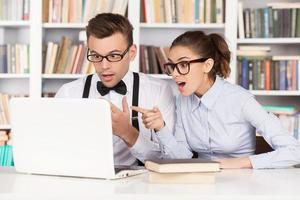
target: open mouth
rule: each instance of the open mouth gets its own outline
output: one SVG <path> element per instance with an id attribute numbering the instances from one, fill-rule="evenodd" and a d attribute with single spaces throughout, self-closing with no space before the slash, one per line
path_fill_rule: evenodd
<path id="1" fill-rule="evenodd" d="M 186 82 L 176 82 L 178 86 L 179 89 L 182 90 L 186 84 Z"/>
<path id="2" fill-rule="evenodd" d="M 113 79 L 114 74 L 102 74 L 101 77 L 102 81 L 109 81 Z"/>

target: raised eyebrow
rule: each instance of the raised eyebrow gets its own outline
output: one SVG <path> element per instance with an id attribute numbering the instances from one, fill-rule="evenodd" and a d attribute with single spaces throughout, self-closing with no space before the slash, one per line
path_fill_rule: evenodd
<path id="1" fill-rule="evenodd" d="M 116 49 L 114 50 L 113 50 L 109 52 L 107 52 L 109 53 L 105 55 L 113 54 L 117 53 L 121 53 L 121 51 Z M 98 55 L 102 55 L 96 51 L 90 49 L 91 54 L 92 53 L 96 53 Z"/>
<path id="2" fill-rule="evenodd" d="M 179 57 L 181 58 L 177 59 L 178 62 L 182 61 L 184 59 L 188 59 L 190 58 L 185 56 L 183 57 Z M 168 57 L 168 61 L 174 63 L 176 62 L 174 62 L 169 58 Z"/>
<path id="3" fill-rule="evenodd" d="M 181 57 L 177 60 L 180 61 L 181 61 L 185 59 L 191 59 L 189 57 L 185 56 Z"/>
<path id="4" fill-rule="evenodd" d="M 169 58 L 167 58 L 168 61 L 173 63 L 173 61 Z"/>

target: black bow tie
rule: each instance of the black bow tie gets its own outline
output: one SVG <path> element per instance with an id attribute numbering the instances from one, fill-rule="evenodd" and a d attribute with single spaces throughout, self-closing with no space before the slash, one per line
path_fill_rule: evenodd
<path id="1" fill-rule="evenodd" d="M 120 94 L 125 95 L 127 91 L 127 89 L 125 83 L 121 80 L 117 85 L 111 88 L 109 88 L 106 86 L 100 81 L 97 82 L 97 89 L 99 93 L 103 96 L 104 96 L 109 93 L 110 90 L 113 90 Z"/>

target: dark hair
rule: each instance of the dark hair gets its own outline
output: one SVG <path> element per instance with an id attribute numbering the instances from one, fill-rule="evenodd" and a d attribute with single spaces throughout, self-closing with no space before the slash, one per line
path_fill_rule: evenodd
<path id="1" fill-rule="evenodd" d="M 176 38 L 172 43 L 170 48 L 177 46 L 183 46 L 190 47 L 196 53 L 206 58 L 212 58 L 214 61 L 214 65 L 212 69 L 209 73 L 210 78 L 215 78 L 217 75 L 226 79 L 229 75 L 231 70 L 229 65 L 230 61 L 231 54 L 229 50 L 226 42 L 223 37 L 218 34 L 214 33 L 207 35 L 201 31 L 187 31 L 181 35 Z"/>
<path id="2" fill-rule="evenodd" d="M 129 46 L 133 44 L 133 27 L 132 25 L 127 18 L 123 16 L 118 14 L 108 13 L 103 13 L 96 15 L 94 18 L 90 19 L 86 28 L 87 40 L 92 35 L 95 37 L 102 39 L 103 38 L 108 37 L 116 33 L 120 33 L 124 35 L 127 40 Z"/>

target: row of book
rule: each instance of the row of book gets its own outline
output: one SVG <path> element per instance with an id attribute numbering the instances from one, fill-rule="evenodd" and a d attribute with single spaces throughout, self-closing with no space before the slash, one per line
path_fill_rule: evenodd
<path id="1" fill-rule="evenodd" d="M 0 166 L 13 166 L 14 164 L 13 159 L 12 148 L 10 140 L 10 135 L 9 131 L 5 130 L 0 130 Z"/>
<path id="2" fill-rule="evenodd" d="M 224 0 L 140 0 L 141 10 L 140 21 L 146 23 L 224 23 L 224 4 Z"/>
<path id="3" fill-rule="evenodd" d="M 254 90 L 287 90 L 294 91 L 300 89 L 300 57 L 294 56 L 295 57 L 283 56 L 274 56 L 270 57 L 238 57 L 238 84 L 247 89 Z"/>
<path id="4" fill-rule="evenodd" d="M 294 106 L 290 106 L 286 105 L 287 106 L 270 105 L 266 105 L 262 107 L 267 111 L 272 113 L 277 116 L 280 120 L 283 126 L 288 132 L 291 136 L 295 137 L 296 139 L 300 141 L 300 114 Z"/>
<path id="5" fill-rule="evenodd" d="M 148 45 L 140 45 L 140 72 L 150 74 L 162 74 L 164 73 L 163 64 L 167 62 L 167 57 L 169 50 L 169 48 L 167 47 L 159 47 Z"/>
<path id="6" fill-rule="evenodd" d="M 0 125 L 9 124 L 10 122 L 9 107 L 9 100 L 11 97 L 11 95 L 0 93 Z"/>
<path id="7" fill-rule="evenodd" d="M 16 43 L 18 44 L 8 44 L 0 45 L 0 73 L 9 73 L 20 74 L 29 73 L 29 68 L 30 64 L 29 57 L 29 45 L 25 44 L 20 44 Z"/>
<path id="8" fill-rule="evenodd" d="M 14 21 L 29 20 L 30 0 L 0 0 L 0 20 L 5 21 Z"/>
<path id="9" fill-rule="evenodd" d="M 288 37 L 300 37 L 300 3 L 291 3 L 287 2 L 277 3 L 268 3 L 267 7 L 254 9 L 250 8 L 243 9 L 242 2 L 239 2 L 239 12 L 238 16 L 239 30 L 239 38 L 265 38 Z"/>
<path id="10" fill-rule="evenodd" d="M 43 22 L 56 23 L 76 23 L 87 22 L 91 18 L 95 16 L 96 14 L 109 12 L 124 15 L 126 14 L 128 0 L 43 0 Z"/>
<path id="11" fill-rule="evenodd" d="M 87 52 L 88 48 L 87 48 L 86 44 L 82 43 L 77 44 L 73 44 L 70 38 L 63 36 L 59 45 L 53 42 L 48 42 L 46 47 L 46 51 L 44 51 L 44 56 L 43 73 L 48 74 L 58 73 L 59 74 L 89 74 L 94 72 L 93 64 L 86 59 Z"/>

